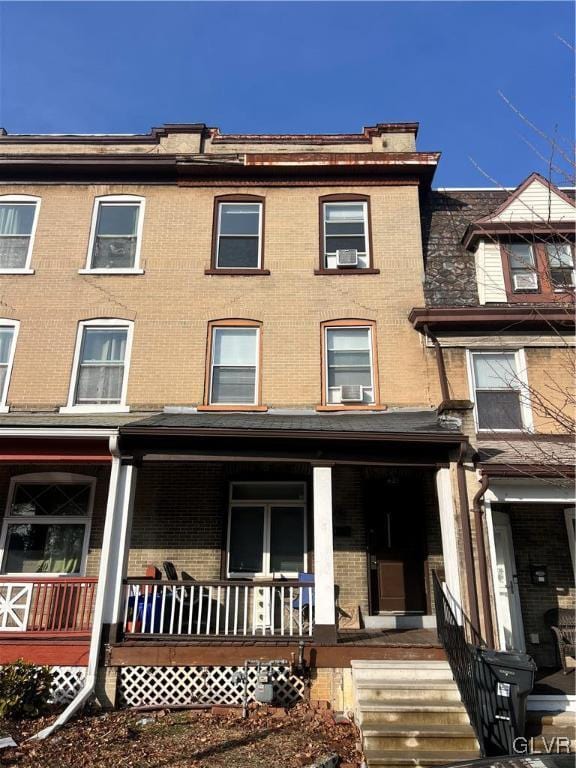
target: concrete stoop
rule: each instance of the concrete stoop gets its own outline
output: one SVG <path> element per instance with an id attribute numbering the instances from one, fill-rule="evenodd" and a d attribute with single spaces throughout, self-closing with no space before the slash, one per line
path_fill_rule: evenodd
<path id="1" fill-rule="evenodd" d="M 542 752 L 559 750 L 563 752 L 569 749 L 571 753 L 576 752 L 576 714 L 572 712 L 565 712 L 537 711 L 533 710 L 527 713 L 526 732 L 526 737 L 532 739 L 531 749 Z"/>
<path id="2" fill-rule="evenodd" d="M 389 661 L 351 660 L 355 697 L 356 718 L 362 732 L 362 744 L 368 767 L 384 766 L 390 768 L 438 766 L 479 757 L 478 744 L 447 662 L 443 661 Z"/>

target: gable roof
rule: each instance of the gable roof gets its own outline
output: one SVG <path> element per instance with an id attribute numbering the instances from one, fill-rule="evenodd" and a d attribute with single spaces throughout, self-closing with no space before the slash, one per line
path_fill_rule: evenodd
<path id="1" fill-rule="evenodd" d="M 517 187 L 504 202 L 499 205 L 492 213 L 477 220 L 476 224 L 503 222 L 523 222 L 530 221 L 537 222 L 576 221 L 576 204 L 569 196 L 541 175 L 535 171 Z"/>

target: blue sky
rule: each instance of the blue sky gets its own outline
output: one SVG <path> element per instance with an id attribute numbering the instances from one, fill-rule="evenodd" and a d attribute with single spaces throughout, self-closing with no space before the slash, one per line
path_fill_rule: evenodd
<path id="1" fill-rule="evenodd" d="M 573 41 L 574 5 L 569 2 L 110 2 L 0 2 L 0 125 L 13 132 L 144 132 L 165 122 L 202 122 L 220 127 L 223 132 L 354 132 L 377 122 L 420 121 L 419 149 L 444 152 L 435 183 L 448 186 L 485 186 L 489 183 L 470 161 L 470 157 L 501 183 L 514 186 L 533 170 L 546 171 L 546 165 L 521 137 L 533 142 L 546 158 L 550 149 L 498 96 L 499 89 L 547 134 L 573 142 L 573 53 L 556 36 Z"/>

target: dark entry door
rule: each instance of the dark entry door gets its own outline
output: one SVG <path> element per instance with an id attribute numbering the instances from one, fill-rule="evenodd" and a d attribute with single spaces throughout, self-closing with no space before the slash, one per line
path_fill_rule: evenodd
<path id="1" fill-rule="evenodd" d="M 424 513 L 418 488 L 418 478 L 414 476 L 409 479 L 405 478 L 393 484 L 380 481 L 370 483 L 368 490 L 367 507 L 368 544 L 370 567 L 372 613 L 385 612 L 426 612 L 425 580 Z"/>

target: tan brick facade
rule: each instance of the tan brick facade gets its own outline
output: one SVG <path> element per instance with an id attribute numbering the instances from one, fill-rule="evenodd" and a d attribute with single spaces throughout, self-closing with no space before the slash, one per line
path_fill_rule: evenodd
<path id="1" fill-rule="evenodd" d="M 250 318 L 262 321 L 262 402 L 270 406 L 314 406 L 320 402 L 320 322 L 331 319 L 350 318 L 376 320 L 381 399 L 387 405 L 431 406 L 438 401 L 437 378 L 430 353 L 425 351 L 406 318 L 411 307 L 422 303 L 422 263 L 417 186 L 290 188 L 252 187 L 249 192 L 265 196 L 265 264 L 270 276 L 206 276 L 203 271 L 210 266 L 214 195 L 241 192 L 242 188 L 182 188 L 132 185 L 62 186 L 29 185 L 18 190 L 42 198 L 32 261 L 33 275 L 0 276 L 0 288 L 5 314 L 21 323 L 7 403 L 14 409 L 54 409 L 67 403 L 78 322 L 87 318 L 111 318 L 134 320 L 134 338 L 126 402 L 134 409 L 203 403 L 208 321 L 223 318 Z M 374 265 L 381 274 L 344 276 L 315 275 L 319 249 L 318 200 L 320 193 L 370 193 Z M 141 258 L 144 275 L 78 275 L 85 264 L 94 199 L 101 194 L 135 193 L 146 198 Z M 14 187 L 0 187 L 0 195 L 14 191 Z M 403 375 L 396 375 L 401 358 Z"/>

